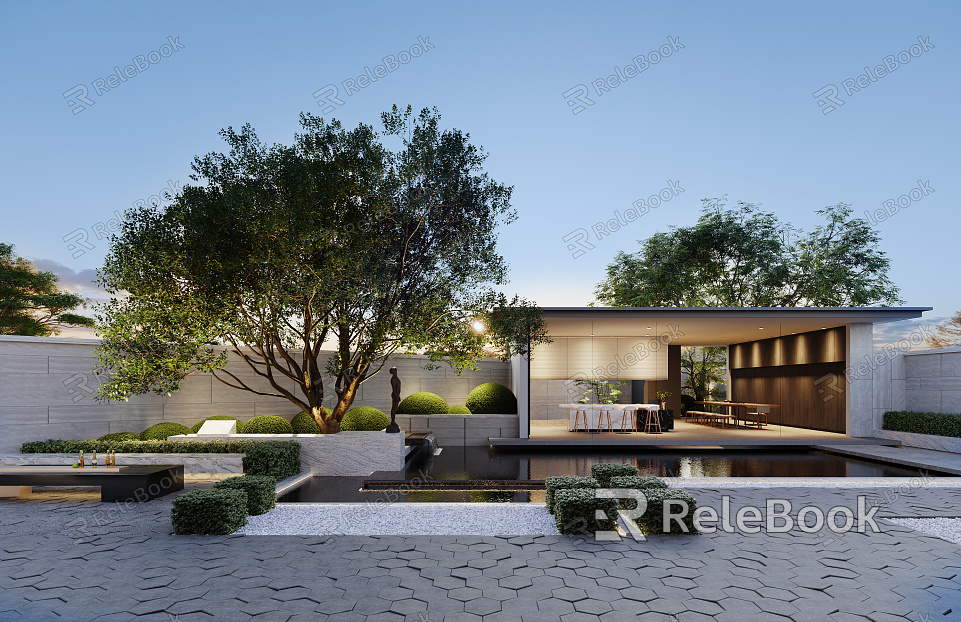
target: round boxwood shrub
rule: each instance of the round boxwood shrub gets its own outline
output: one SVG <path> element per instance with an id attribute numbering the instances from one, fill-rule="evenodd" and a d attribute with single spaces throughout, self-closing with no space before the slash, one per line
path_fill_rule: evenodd
<path id="1" fill-rule="evenodd" d="M 244 423 L 240 420 L 231 416 L 214 416 L 208 417 L 200 421 L 191 427 L 192 433 L 197 434 L 205 422 L 209 420 L 232 420 L 236 421 L 236 432 L 239 434 L 244 432 Z"/>
<path id="2" fill-rule="evenodd" d="M 470 409 L 466 406 L 462 405 L 454 405 L 449 408 L 448 414 L 472 414 Z"/>
<path id="3" fill-rule="evenodd" d="M 307 412 L 301 412 L 292 419 L 290 423 L 295 434 L 318 434 L 322 433 L 321 429 L 312 415 Z M 328 410 L 324 409 L 324 414 L 329 414 Z"/>
<path id="4" fill-rule="evenodd" d="M 290 423 L 282 417 L 267 415 L 255 417 L 247 421 L 244 427 L 244 434 L 292 434 L 293 430 Z"/>
<path id="5" fill-rule="evenodd" d="M 517 414 L 517 399 L 509 388 L 499 383 L 489 382 L 480 385 L 471 391 L 466 402 L 467 408 L 474 414 Z"/>
<path id="6" fill-rule="evenodd" d="M 192 434 L 191 428 L 179 423 L 169 422 L 163 422 L 150 427 L 144 431 L 139 436 L 140 440 L 165 440 L 170 436 Z"/>
<path id="7" fill-rule="evenodd" d="M 341 421 L 340 428 L 341 431 L 379 431 L 385 429 L 390 423 L 390 418 L 384 413 L 376 408 L 365 406 L 360 406 L 349 409 L 344 415 Z"/>
<path id="8" fill-rule="evenodd" d="M 137 441 L 141 440 L 141 435 L 137 433 L 125 432 L 119 432 L 115 433 L 110 433 L 103 436 L 98 439 L 100 441 L 116 442 L 127 441 Z"/>
<path id="9" fill-rule="evenodd" d="M 436 394 L 428 392 L 419 392 L 411 395 L 402 400 L 398 406 L 397 414 L 446 414 L 449 410 L 449 406 L 445 400 Z"/>

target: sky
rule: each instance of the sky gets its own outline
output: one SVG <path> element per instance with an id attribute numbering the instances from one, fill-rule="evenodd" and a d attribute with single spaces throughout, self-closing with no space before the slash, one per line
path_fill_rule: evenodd
<path id="1" fill-rule="evenodd" d="M 518 220 L 499 231 L 499 249 L 512 268 L 506 290 L 548 306 L 585 306 L 617 251 L 636 252 L 639 239 L 697 221 L 703 198 L 727 196 L 728 204 L 751 202 L 806 231 L 820 223 L 816 210 L 843 202 L 873 223 L 906 306 L 931 306 L 923 322 L 935 323 L 961 308 L 955 272 L 959 216 L 959 44 L 959 2 L 483 2 L 363 2 L 45 3 L 0 2 L 0 49 L 2 53 L 0 238 L 38 267 L 60 275 L 62 287 L 95 299 L 104 297 L 93 284 L 119 213 L 140 201 L 165 203 L 189 180 L 193 157 L 227 150 L 219 130 L 251 124 L 263 142 L 291 144 L 302 110 L 339 120 L 347 127 L 376 123 L 391 106 L 438 107 L 444 127 L 462 129 L 489 154 L 484 169 L 497 181 L 511 186 Z M 638 200 L 654 208 L 630 223 L 625 215 Z"/>

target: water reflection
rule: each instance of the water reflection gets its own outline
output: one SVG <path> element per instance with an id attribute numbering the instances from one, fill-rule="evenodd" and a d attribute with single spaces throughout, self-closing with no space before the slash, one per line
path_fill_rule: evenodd
<path id="1" fill-rule="evenodd" d="M 303 487 L 281 501 L 298 502 L 364 502 L 377 503 L 401 501 L 416 502 L 544 502 L 544 491 L 460 490 L 430 490 L 423 483 L 440 480 L 453 481 L 502 480 L 513 481 L 540 480 L 557 475 L 590 475 L 591 464 L 606 462 L 634 464 L 642 475 L 680 478 L 703 477 L 916 477 L 918 471 L 837 455 L 807 450 L 769 451 L 688 451 L 680 452 L 658 451 L 600 453 L 596 450 L 562 453 L 521 453 L 503 452 L 483 447 L 449 447 L 405 472 L 379 472 L 367 477 L 315 477 Z M 397 480 L 399 490 L 362 491 L 365 480 Z"/>

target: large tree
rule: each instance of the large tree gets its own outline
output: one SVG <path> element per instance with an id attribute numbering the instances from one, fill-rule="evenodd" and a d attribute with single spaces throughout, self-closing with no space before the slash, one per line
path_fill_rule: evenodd
<path id="1" fill-rule="evenodd" d="M 935 334 L 931 335 L 927 340 L 928 344 L 934 348 L 946 348 L 961 345 L 961 311 L 957 311 L 952 318 L 946 320 L 935 328 Z"/>
<path id="2" fill-rule="evenodd" d="M 703 199 L 702 215 L 693 226 L 672 227 L 669 232 L 658 232 L 640 243 L 641 249 L 632 253 L 619 252 L 607 269 L 607 277 L 596 287 L 595 294 L 599 303 L 612 306 L 741 307 L 845 306 L 887 305 L 900 303 L 898 289 L 888 278 L 889 259 L 879 248 L 879 237 L 866 220 L 851 217 L 851 207 L 843 203 L 817 211 L 826 221 L 808 234 L 749 203 L 738 202 L 736 208 L 727 208 L 723 199 Z"/>
<path id="3" fill-rule="evenodd" d="M 14 254 L 14 245 L 0 243 L 0 335 L 48 336 L 59 334 L 62 325 L 92 327 L 94 319 L 71 312 L 84 303 L 84 299 L 75 294 L 59 290 L 57 286 L 58 278 L 53 272 L 39 271 L 28 261 Z"/>
<path id="4" fill-rule="evenodd" d="M 528 353 L 530 347 L 547 339 L 538 309 L 519 297 L 509 300 L 492 288 L 505 283 L 507 266 L 496 250 L 496 228 L 516 218 L 510 204 L 511 188 L 490 179 L 481 167 L 487 155 L 458 130 L 440 130 L 437 109 L 414 114 L 396 108 L 382 115 L 383 135 L 363 123 L 351 131 L 305 113 L 293 145 L 263 145 L 248 125 L 238 133 L 229 128 L 221 132 L 231 151 L 194 159 L 192 181 L 168 208 L 139 207 L 127 212 L 120 235 L 114 237 L 101 277 L 104 288 L 117 296 L 101 309 L 100 366 L 112 376 L 100 389 L 101 400 L 177 390 L 186 375 L 201 370 L 238 389 L 285 399 L 312 414 L 324 433 L 336 433 L 361 384 L 380 371 L 390 355 L 400 352 L 428 353 L 430 361 L 445 360 L 458 371 L 475 366 L 490 341 L 503 357 Z M 225 344 L 270 390 L 256 388 L 226 367 L 227 353 L 211 346 Z M 324 409 L 324 376 L 333 377 L 336 403 L 331 411 Z M 471 328 L 479 321 L 488 328 L 484 334 Z M 321 346 L 335 349 L 325 362 Z"/>
<path id="5" fill-rule="evenodd" d="M 697 401 L 710 400 L 719 397 L 718 387 L 726 381 L 726 348 L 722 346 L 709 346 L 705 347 L 681 347 L 681 366 L 686 375 L 686 382 L 682 388 Z"/>

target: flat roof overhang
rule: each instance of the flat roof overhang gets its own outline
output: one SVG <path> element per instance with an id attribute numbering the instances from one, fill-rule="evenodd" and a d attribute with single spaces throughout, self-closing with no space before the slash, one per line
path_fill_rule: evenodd
<path id="1" fill-rule="evenodd" d="M 708 345 L 726 345 L 859 323 L 881 323 L 918 318 L 933 307 L 783 307 L 761 308 L 703 307 L 547 307 L 542 309 L 548 332 L 553 337 L 630 337 L 647 336 L 656 337 L 669 332 L 672 336 L 671 343 L 675 345 L 703 346 Z"/>

